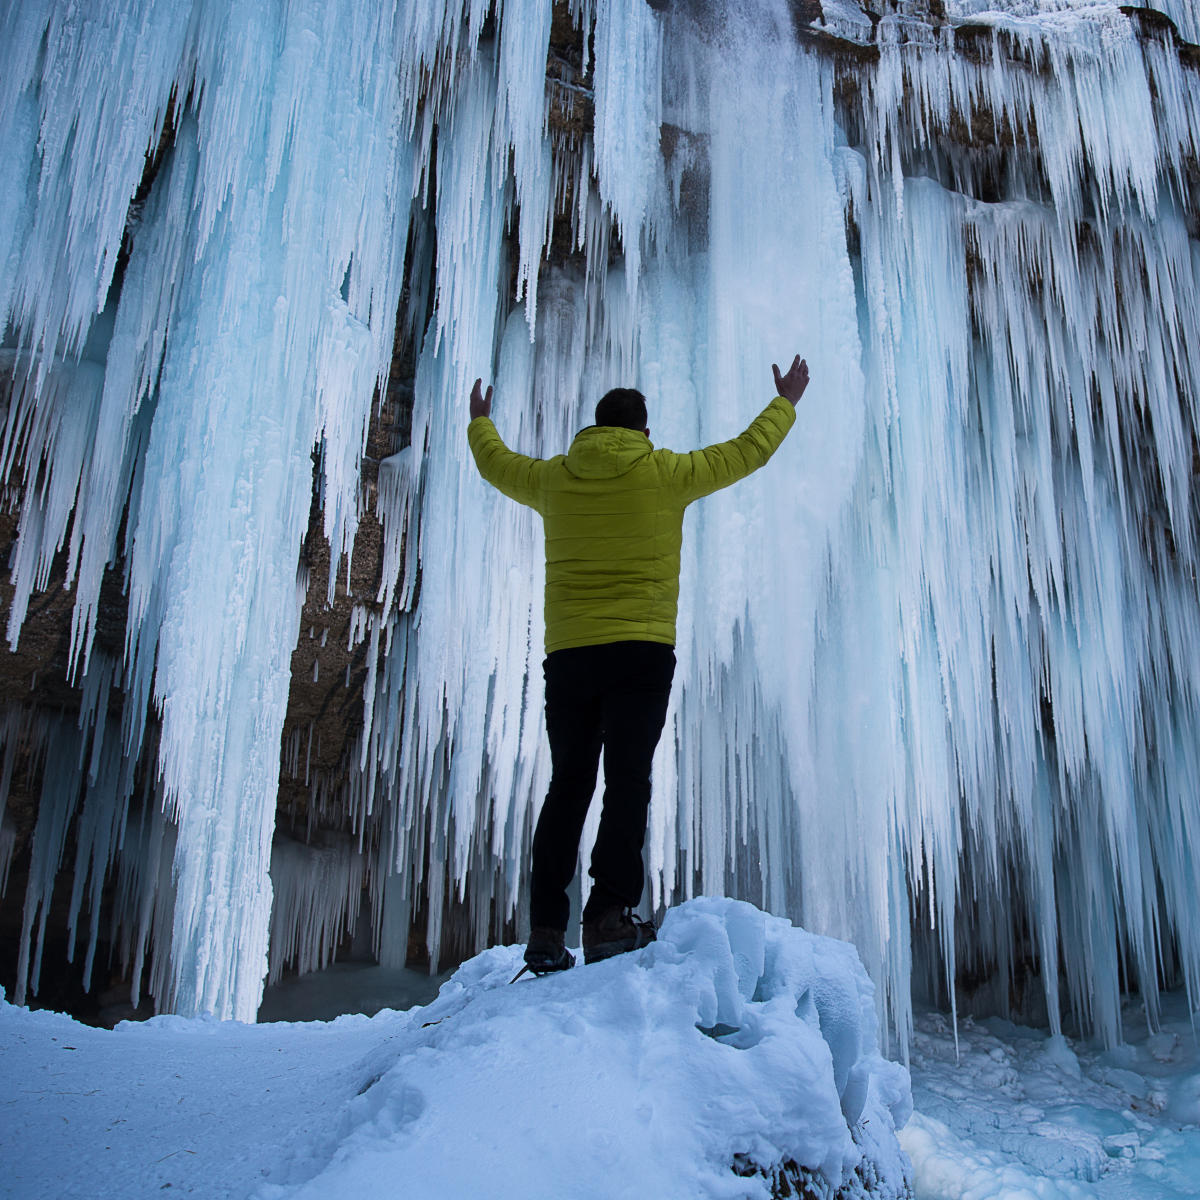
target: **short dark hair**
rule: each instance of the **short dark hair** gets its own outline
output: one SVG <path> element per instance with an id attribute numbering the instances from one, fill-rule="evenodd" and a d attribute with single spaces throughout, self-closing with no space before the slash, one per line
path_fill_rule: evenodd
<path id="1" fill-rule="evenodd" d="M 645 397 L 640 391 L 630 388 L 615 388 L 606 393 L 597 404 L 595 414 L 595 422 L 596 426 L 619 427 L 642 431 L 647 427 L 647 409 Z"/>

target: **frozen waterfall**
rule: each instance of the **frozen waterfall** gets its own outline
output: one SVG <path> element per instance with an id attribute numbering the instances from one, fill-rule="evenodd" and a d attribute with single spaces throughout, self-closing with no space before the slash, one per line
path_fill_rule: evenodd
<path id="1" fill-rule="evenodd" d="M 1039 974 L 1052 1029 L 1067 1015 L 1116 1040 L 1121 992 L 1181 980 L 1200 1003 L 1200 928 L 1193 919 L 1200 840 L 1200 541 L 1192 495 L 1200 389 L 1200 28 L 1188 0 L 1162 0 L 1163 14 L 1067 0 L 760 3 L 565 1 L 122 0 L 91 16 L 60 0 L 30 0 L 0 13 L 0 314 L 8 389 L 0 451 L 17 526 L 5 596 L 11 653 L 51 578 L 73 589 L 67 660 L 78 712 L 6 696 L 0 790 L 26 761 L 41 790 L 28 852 L 18 1003 L 33 986 L 57 872 L 74 870 L 69 922 L 91 915 L 87 968 L 101 936 L 162 1009 L 253 1019 L 269 964 L 323 962 L 363 911 L 382 959 L 400 956 L 418 908 L 436 961 L 445 911 L 457 903 L 479 947 L 521 907 L 522 869 L 549 768 L 541 725 L 541 545 L 536 517 L 485 488 L 466 452 L 466 396 L 476 375 L 495 378 L 497 427 L 523 453 L 560 453 L 607 387 L 634 384 L 649 395 L 654 442 L 680 449 L 733 436 L 771 396 L 770 362 L 806 354 L 813 378 L 796 430 L 766 471 L 692 509 L 686 525 L 676 693 L 658 758 L 648 850 L 653 907 L 706 892 L 739 896 L 857 946 L 902 1043 L 910 1025 L 911 984 L 952 998 L 955 978 Z M 337 780 L 309 773 L 283 733 L 305 594 L 343 595 L 357 532 L 368 519 L 382 529 L 379 588 L 353 611 L 348 643 L 365 658 L 360 725 Z M 372 420 L 400 370 L 412 418 L 369 490 L 362 483 Z M 275 847 L 282 752 L 285 774 L 304 777 L 311 852 Z M 123 646 L 96 641 L 105 580 L 126 602 Z M 315 580 L 301 558 L 315 497 L 330 568 Z M 0 834 L 3 880 L 16 835 Z"/>

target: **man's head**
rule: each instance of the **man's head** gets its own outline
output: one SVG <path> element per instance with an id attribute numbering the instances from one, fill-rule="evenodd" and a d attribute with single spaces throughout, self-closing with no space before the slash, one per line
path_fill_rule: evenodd
<path id="1" fill-rule="evenodd" d="M 626 428 L 638 431 L 645 431 L 647 426 L 647 409 L 644 395 L 638 390 L 630 388 L 616 388 L 606 393 L 597 404 L 595 412 L 595 425 L 602 426 Z"/>

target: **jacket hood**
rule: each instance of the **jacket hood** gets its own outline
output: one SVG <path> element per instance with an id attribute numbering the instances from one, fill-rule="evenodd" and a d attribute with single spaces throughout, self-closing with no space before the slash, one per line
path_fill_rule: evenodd
<path id="1" fill-rule="evenodd" d="M 587 479 L 614 478 L 625 474 L 655 449 L 649 439 L 640 431 L 617 427 L 593 425 L 584 429 L 577 434 L 565 458 L 565 465 L 568 472 L 578 478 Z"/>

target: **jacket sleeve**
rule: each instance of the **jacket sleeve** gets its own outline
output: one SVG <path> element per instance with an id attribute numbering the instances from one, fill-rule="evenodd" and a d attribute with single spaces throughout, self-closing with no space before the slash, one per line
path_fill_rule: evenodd
<path id="1" fill-rule="evenodd" d="M 490 418 L 477 416 L 468 426 L 468 441 L 478 469 L 484 480 L 512 499 L 541 511 L 542 482 L 545 460 L 537 459 L 515 453 L 506 447 Z"/>
<path id="2" fill-rule="evenodd" d="M 782 442 L 796 420 L 794 406 L 783 397 L 775 397 L 743 433 L 733 439 L 685 454 L 676 455 L 673 467 L 673 482 L 685 504 L 735 483 L 764 465 Z"/>

